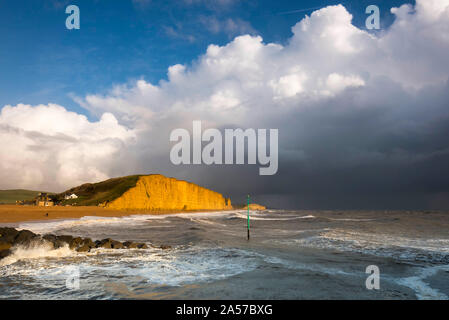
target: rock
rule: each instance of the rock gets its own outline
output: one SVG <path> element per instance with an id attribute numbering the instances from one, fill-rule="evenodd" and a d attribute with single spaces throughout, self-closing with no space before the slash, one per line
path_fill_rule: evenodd
<path id="1" fill-rule="evenodd" d="M 97 248 L 99 247 L 109 249 L 113 248 L 112 247 L 112 242 L 113 240 L 109 238 L 105 239 L 104 239 L 100 241 L 99 246 L 97 246 Z"/>
<path id="2" fill-rule="evenodd" d="M 148 249 L 148 248 L 147 244 L 143 243 L 140 243 L 136 246 L 140 249 Z"/>
<path id="3" fill-rule="evenodd" d="M 88 238 L 87 238 L 83 239 L 83 240 L 81 244 L 83 246 L 88 246 L 90 248 L 94 248 L 96 246 L 94 242 L 93 243 L 92 239 Z"/>
<path id="4" fill-rule="evenodd" d="M 107 238 L 100 241 L 95 241 L 95 247 L 97 248 L 116 249 L 120 249 L 124 248 L 124 246 L 121 242 L 108 238 Z"/>
<path id="5" fill-rule="evenodd" d="M 56 236 L 52 234 L 47 234 L 42 237 L 42 238 L 47 241 L 53 244 L 54 249 L 57 249 L 63 247 L 66 243 L 63 241 L 62 241 Z"/>
<path id="6" fill-rule="evenodd" d="M 3 227 L 1 228 L 0 229 L 0 240 L 4 242 L 13 243 L 14 239 L 18 234 L 20 232 L 13 228 Z"/>
<path id="7" fill-rule="evenodd" d="M 122 244 L 127 248 L 131 249 L 135 249 L 138 248 L 138 244 L 134 242 L 130 241 L 127 241 Z"/>
<path id="8" fill-rule="evenodd" d="M 11 253 L 9 249 L 5 250 L 0 250 L 0 260 L 6 257 L 7 256 Z"/>
<path id="9" fill-rule="evenodd" d="M 78 252 L 90 252 L 90 248 L 89 245 L 85 245 L 87 244 L 83 245 L 77 249 L 75 250 Z"/>
<path id="10" fill-rule="evenodd" d="M 77 238 L 73 238 L 69 245 L 70 249 L 75 249 L 81 246 L 83 241 L 84 240 L 80 237 L 75 237 Z"/>
<path id="11" fill-rule="evenodd" d="M 31 241 L 39 237 L 38 236 L 38 235 L 28 230 L 23 230 L 19 231 L 14 240 L 14 244 L 18 244 L 27 245 L 31 243 Z"/>
<path id="12" fill-rule="evenodd" d="M 249 205 L 249 210 L 258 211 L 266 210 L 266 207 L 265 206 L 253 203 Z M 244 210 L 248 210 L 248 206 L 246 206 L 245 205 Z"/>
<path id="13" fill-rule="evenodd" d="M 54 242 L 58 240 L 57 236 L 52 234 L 46 234 L 42 236 L 43 239 L 51 242 Z"/>
<path id="14" fill-rule="evenodd" d="M 46 234 L 42 236 L 36 234 L 28 230 L 24 230 L 18 231 L 13 228 L 0 228 L 0 260 L 12 253 L 10 249 L 16 244 L 27 245 L 34 241 L 38 241 L 42 242 L 45 241 L 53 244 L 54 249 L 57 249 L 67 244 L 68 244 L 71 249 L 80 252 L 90 252 L 92 248 L 123 249 L 123 248 L 136 249 L 148 249 L 148 244 L 129 241 L 123 243 L 109 238 L 93 241 L 89 238 L 74 237 L 69 235 L 65 235 L 57 236 L 53 234 Z M 172 247 L 167 245 L 163 245 L 157 248 L 165 249 L 169 249 Z"/>
<path id="15" fill-rule="evenodd" d="M 12 247 L 11 243 L 5 242 L 0 242 L 0 251 L 8 250 Z"/>
<path id="16" fill-rule="evenodd" d="M 165 250 L 173 248 L 172 247 L 168 245 L 161 245 L 159 248 Z"/>
<path id="17" fill-rule="evenodd" d="M 112 242 L 108 242 L 110 241 L 106 242 L 100 245 L 101 248 L 110 249 L 112 248 Z"/>
<path id="18" fill-rule="evenodd" d="M 122 243 L 118 241 L 112 241 L 112 243 L 111 247 L 114 249 L 123 249 L 124 247 Z"/>
<path id="19" fill-rule="evenodd" d="M 125 241 L 124 243 L 123 241 L 123 245 L 127 248 L 128 248 L 134 243 L 131 241 Z"/>
<path id="20" fill-rule="evenodd" d="M 60 235 L 62 236 L 57 236 L 58 240 L 62 241 L 68 244 L 70 244 L 71 240 L 72 242 L 73 236 L 67 235 Z"/>

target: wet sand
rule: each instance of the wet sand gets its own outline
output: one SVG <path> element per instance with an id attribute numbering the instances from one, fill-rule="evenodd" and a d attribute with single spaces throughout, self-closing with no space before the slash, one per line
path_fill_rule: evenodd
<path id="1" fill-rule="evenodd" d="M 91 206 L 73 206 L 65 207 L 61 206 L 47 207 L 12 205 L 0 205 L 0 224 L 11 224 L 28 221 L 40 221 L 62 219 L 74 219 L 81 218 L 85 216 L 110 217 L 117 217 L 134 215 L 139 214 L 160 214 L 181 213 L 187 211 L 157 211 L 135 210 L 117 210 Z"/>

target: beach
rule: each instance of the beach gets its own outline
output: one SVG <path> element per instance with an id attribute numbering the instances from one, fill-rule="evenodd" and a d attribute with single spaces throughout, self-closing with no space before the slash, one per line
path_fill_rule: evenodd
<path id="1" fill-rule="evenodd" d="M 78 219 L 86 216 L 97 217 L 119 217 L 143 214 L 150 214 L 155 215 L 188 212 L 186 211 L 171 211 L 167 210 L 163 211 L 127 210 L 111 209 L 93 206 L 56 206 L 48 207 L 16 205 L 0 205 L 0 224 L 16 225 L 21 222 L 32 221 L 48 221 L 60 219 Z M 201 211 L 188 211 L 191 212 L 203 212 Z"/>

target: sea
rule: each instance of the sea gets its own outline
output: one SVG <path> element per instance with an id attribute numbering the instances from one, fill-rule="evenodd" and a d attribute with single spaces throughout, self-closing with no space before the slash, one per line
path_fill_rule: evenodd
<path id="1" fill-rule="evenodd" d="M 12 226 L 42 234 L 69 235 L 100 239 L 109 238 L 122 241 L 128 240 L 148 243 L 149 249 L 94 249 L 89 253 L 78 253 L 64 247 L 55 250 L 45 245 L 28 248 L 17 247 L 11 255 L 0 261 L 0 299 L 267 299 L 449 299 L 449 212 L 426 211 L 309 211 L 270 210 L 250 212 L 250 239 L 247 238 L 247 210 L 159 215 L 138 215 L 122 217 L 84 217 L 80 219 L 20 223 Z"/>

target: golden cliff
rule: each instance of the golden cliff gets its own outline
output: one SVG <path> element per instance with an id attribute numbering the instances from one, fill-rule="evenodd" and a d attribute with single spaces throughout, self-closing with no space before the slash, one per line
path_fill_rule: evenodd
<path id="1" fill-rule="evenodd" d="M 249 210 L 258 211 L 266 210 L 266 207 L 265 206 L 253 203 L 249 205 Z M 242 209 L 247 210 L 248 208 L 248 206 L 246 206 Z"/>
<path id="2" fill-rule="evenodd" d="M 165 210 L 169 211 L 174 210 L 217 210 L 232 209 L 232 207 L 230 199 L 225 199 L 221 194 L 199 186 L 195 184 L 173 178 L 169 178 L 162 175 L 155 174 L 155 175 L 140 176 L 137 181 L 136 185 L 125 192 L 119 197 L 105 204 L 106 208 L 117 209 L 135 209 L 161 211 Z"/>

